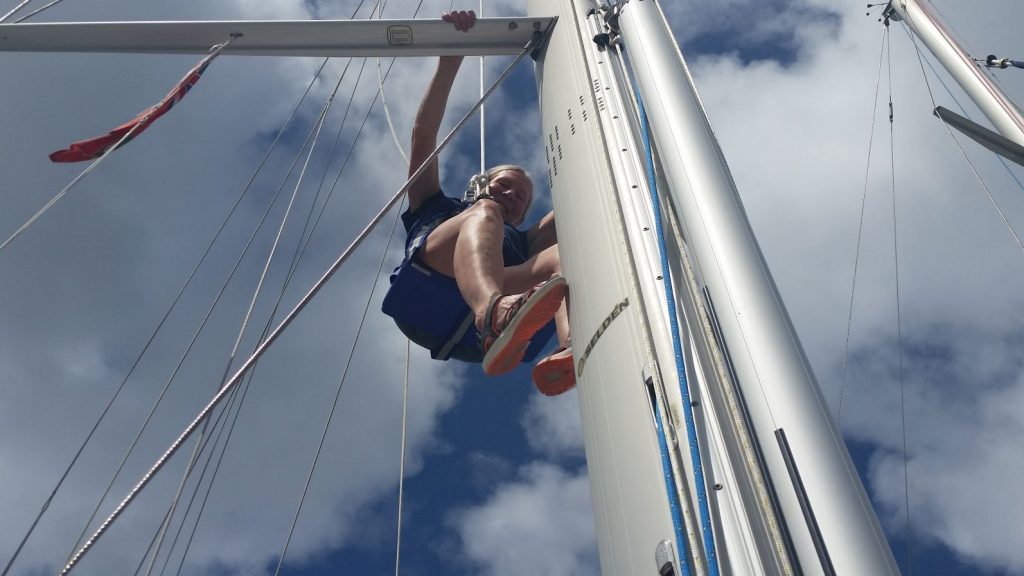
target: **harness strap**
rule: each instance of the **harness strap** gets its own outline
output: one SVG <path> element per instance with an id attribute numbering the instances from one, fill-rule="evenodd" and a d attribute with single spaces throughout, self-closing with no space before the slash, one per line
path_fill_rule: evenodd
<path id="1" fill-rule="evenodd" d="M 471 310 L 457 330 L 437 353 L 438 360 L 447 360 L 450 353 L 456 344 L 460 342 L 473 323 L 475 315 Z"/>

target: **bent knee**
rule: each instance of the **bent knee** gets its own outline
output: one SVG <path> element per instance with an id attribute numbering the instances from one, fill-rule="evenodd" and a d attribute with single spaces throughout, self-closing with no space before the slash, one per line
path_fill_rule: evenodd
<path id="1" fill-rule="evenodd" d="M 496 220 L 500 225 L 504 223 L 501 206 L 497 202 L 491 201 L 478 201 L 465 210 L 464 214 L 469 218 L 488 220 Z"/>

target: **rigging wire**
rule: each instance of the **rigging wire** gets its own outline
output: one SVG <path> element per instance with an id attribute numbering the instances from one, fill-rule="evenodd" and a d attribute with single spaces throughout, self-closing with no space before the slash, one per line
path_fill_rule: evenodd
<path id="1" fill-rule="evenodd" d="M 974 164 L 970 159 L 947 123 L 940 117 L 942 123 L 950 137 L 971 169 L 974 175 L 1005 226 L 1020 248 L 1024 253 L 1024 243 L 1009 221 L 1004 211 L 981 176 Z M 911 37 L 933 109 L 937 106 L 931 86 L 924 69 L 923 58 L 919 47 L 913 34 L 906 31 Z"/>
<path id="2" fill-rule="evenodd" d="M 289 546 L 310 485 L 326 440 L 327 435 L 340 399 L 340 395 L 353 360 L 355 351 L 373 299 L 373 295 L 378 284 L 391 243 L 400 220 L 401 208 L 404 204 L 404 199 L 396 212 L 395 219 L 376 272 L 359 322 L 356 329 L 355 337 L 348 353 L 347 359 L 338 385 L 334 399 L 322 432 L 321 437 L 308 473 L 282 550 L 278 562 L 274 575 L 279 576 Z M 404 432 L 403 434 L 403 463 L 404 459 Z"/>
<path id="3" fill-rule="evenodd" d="M 208 308 L 203 319 L 180 358 L 145 420 L 122 459 L 108 485 L 93 511 L 75 545 L 75 549 L 79 547 L 98 511 L 137 444 L 167 392 L 169 387 L 178 373 L 224 294 L 230 282 L 253 243 L 258 233 L 280 195 L 285 182 L 283 182 L 265 211 L 256 228 L 252 233 L 244 249 L 237 259 L 220 289 L 213 302 Z M 285 179 L 290 175 L 295 165 L 294 162 Z M 303 146 L 309 143 L 309 136 Z"/>
<path id="4" fill-rule="evenodd" d="M 160 572 L 161 576 L 166 570 L 188 516 L 209 469 L 209 465 L 213 457 L 217 452 L 217 448 L 224 433 L 229 428 L 225 423 L 237 406 L 239 396 L 244 397 L 244 389 L 242 394 L 232 394 L 225 408 L 219 412 L 212 426 L 214 432 L 203 441 L 203 445 L 198 452 L 201 457 L 205 452 L 206 458 L 201 468 L 200 473 L 183 514 L 174 538 L 168 550 L 168 556 Z M 134 573 L 138 574 L 141 569 L 142 560 Z M 149 555 L 149 547 L 143 556 L 142 561 Z M 211 449 L 207 451 L 207 445 L 212 445 Z"/>
<path id="5" fill-rule="evenodd" d="M 39 522 L 104 419 L 124 388 L 188 287 L 207 258 L 243 199 L 251 188 L 258 174 L 294 118 L 302 102 L 312 87 L 327 61 L 325 59 L 288 118 L 260 161 L 249 180 L 240 193 L 209 244 L 144 345 L 124 378 L 103 409 L 53 488 L 0 575 L 6 576 L 26 543 L 31 536 Z"/>
<path id="6" fill-rule="evenodd" d="M 274 308 L 271 313 L 265 326 L 260 341 L 268 334 L 272 325 L 273 318 L 276 314 L 284 295 L 286 289 L 290 286 L 290 282 L 299 262 L 304 255 L 312 236 L 313 231 L 317 229 L 320 219 L 323 214 L 327 204 L 333 196 L 333 193 L 342 173 L 353 153 L 355 141 L 358 141 L 364 129 L 372 109 L 376 102 L 376 95 L 365 114 L 353 140 L 353 145 L 349 147 L 341 166 L 337 177 L 323 204 L 315 219 L 308 235 L 307 236 L 305 228 L 302 235 L 304 239 L 296 257 L 293 261 L 293 265 L 288 274 Z M 197 524 L 205 508 L 206 497 L 204 497 L 203 503 L 200 508 L 196 521 Z M 349 108 L 347 108 L 339 131 L 338 136 L 340 139 L 341 130 L 348 115 L 351 104 L 351 99 Z M 325 180 L 327 167 L 325 169 L 318 193 L 318 198 L 323 188 L 323 184 Z M 191 542 L 196 526 L 194 526 L 185 554 L 190 546 Z M 384 78 L 386 79 L 390 72 L 391 65 L 385 72 Z M 207 489 L 207 498 L 212 487 L 213 479 Z M 242 393 L 242 402 L 244 402 L 246 392 Z M 250 372 L 249 377 L 250 382 L 253 374 L 254 373 Z M 333 157 L 333 148 L 331 153 L 328 157 Z M 220 460 L 218 460 L 217 467 L 219 470 Z M 181 566 L 179 566 L 178 573 L 180 574 Z M 339 140 L 336 137 L 335 146 Z M 311 208 L 315 207 L 316 200 Z M 230 440 L 231 434 L 229 433 L 228 439 Z M 216 478 L 216 470 L 213 477 Z M 231 426 L 234 427 L 234 420 Z M 223 451 L 220 457 L 223 458 Z M 237 422 L 237 412 L 235 419 Z"/>
<path id="7" fill-rule="evenodd" d="M 893 239 L 893 247 L 895 278 L 895 286 L 897 337 L 898 369 L 901 427 L 904 481 L 906 532 L 906 552 L 908 575 L 912 576 L 913 572 L 912 553 L 912 534 L 911 513 L 909 499 L 909 456 L 907 448 L 907 434 L 905 400 L 905 384 L 903 364 L 903 352 L 899 262 L 896 190 L 894 128 L 894 109 L 892 99 L 892 76 L 891 43 L 887 44 L 889 99 L 890 157 Z"/>
<path id="8" fill-rule="evenodd" d="M 289 286 L 294 273 L 297 267 L 299 259 L 301 255 L 300 251 L 303 244 L 301 241 L 305 236 L 306 231 L 312 218 L 312 214 L 319 199 L 323 186 L 324 178 L 329 167 L 325 165 L 324 172 L 321 179 L 317 194 L 310 206 L 309 212 L 306 217 L 303 229 L 300 235 L 300 243 L 296 245 L 296 250 L 291 259 L 288 272 L 275 302 L 274 308 L 270 313 L 259 338 L 257 342 L 265 338 L 272 325 L 273 318 L 277 311 Z M 331 150 L 327 157 L 328 159 L 333 157 L 335 151 L 343 129 L 350 108 L 355 96 L 355 92 L 359 83 L 359 79 L 362 75 L 363 69 L 361 68 L 349 98 L 345 113 L 339 128 Z M 334 98 L 337 91 L 351 62 L 351 58 L 346 64 L 345 71 L 335 87 L 334 92 L 330 97 L 318 122 L 321 128 L 331 102 Z M 228 379 L 230 367 L 233 362 L 245 326 L 243 325 L 243 329 L 239 332 L 238 339 L 235 344 L 235 348 L 232 352 L 223 377 L 222 382 Z M 259 289 L 253 297 L 249 312 L 246 318 L 247 323 L 259 291 Z M 248 381 L 244 386 L 247 390 L 255 371 L 255 370 L 248 375 Z M 198 528 L 198 523 L 201 517 L 201 510 L 196 519 L 196 524 L 194 528 Z M 307 166 L 312 154 L 312 148 L 306 159 Z M 261 284 L 266 274 L 266 267 L 259 283 Z M 211 487 L 216 478 L 216 473 L 211 479 Z M 301 182 L 301 176 L 299 181 L 296 186 L 296 193 Z M 225 452 L 222 450 L 221 457 L 222 459 Z M 269 258 L 266 266 L 269 267 Z M 284 222 L 282 222 L 282 229 L 283 231 Z M 305 173 L 305 165 L 302 172 Z M 200 487 L 196 485 L 196 491 Z M 181 524 L 184 525 L 184 517 Z M 275 249 L 277 242 L 275 239 Z M 220 460 L 218 460 L 218 469 L 219 465 Z M 280 230 L 278 237 L 280 239 Z M 233 421 L 232 428 L 235 425 Z M 320 128 L 317 127 L 318 133 Z M 271 256 L 274 254 L 272 250 Z M 314 142 L 319 138 L 317 137 Z"/>
<path id="9" fill-rule="evenodd" d="M 964 106 L 936 70 L 932 62 L 925 58 L 923 63 L 927 64 L 933 75 L 946 92 L 952 101 L 956 104 L 962 115 L 969 118 L 970 115 Z M 1001 164 L 1006 172 L 1014 181 L 1022 192 L 1024 192 L 1024 184 L 1017 175 L 1010 167 L 1003 155 L 992 153 Z M 994 75 L 990 69 L 989 73 Z"/>
<path id="10" fill-rule="evenodd" d="M 223 409 L 219 411 L 214 421 L 213 428 L 216 435 L 213 439 L 213 443 L 214 449 L 206 453 L 208 462 L 213 454 L 225 428 L 221 425 L 226 415 L 230 414 L 235 405 L 236 396 L 232 395 Z M 148 558 L 159 537 L 159 529 L 154 535 L 141 558 L 133 574 L 138 575 L 141 571 L 147 557 Z M 209 436 L 203 440 L 203 445 L 199 451 L 200 456 L 205 452 L 206 447 L 210 440 Z M 196 483 L 201 483 L 205 475 L 205 467 Z M 163 523 L 169 518 L 170 509 L 165 513 Z M 188 514 L 189 509 L 187 506 L 185 514 Z M 172 550 L 174 543 L 172 540 Z"/>
<path id="11" fill-rule="evenodd" d="M 6 13 L 2 16 L 0 16 L 0 23 L 5 21 L 10 17 L 19 11 L 33 0 L 23 0 L 11 10 Z"/>
<path id="12" fill-rule="evenodd" d="M 230 370 L 262 289 L 271 264 L 276 253 L 293 207 L 318 141 L 326 117 L 330 110 L 348 67 L 347 65 L 324 105 L 314 126 L 312 140 L 303 165 L 300 171 L 291 196 L 268 254 L 262 271 L 245 314 L 232 349 L 229 355 L 221 381 L 224 382 L 230 374 Z M 177 492 L 172 502 L 168 518 L 160 530 L 161 534 L 146 575 L 150 576 L 154 567 L 170 521 L 177 506 L 193 466 L 208 425 L 208 419 L 197 439 L 193 453 L 189 460 Z"/>
<path id="13" fill-rule="evenodd" d="M 113 145 L 108 148 L 97 158 L 23 224 L 0 245 L 0 252 L 26 230 L 50 208 L 66 195 L 69 191 L 90 173 L 113 152 L 118 149 L 132 138 L 136 132 L 147 126 L 147 122 L 154 112 L 147 114 Z M 212 47 L 208 58 L 215 57 L 237 38 L 233 36 L 225 42 Z"/>
<path id="14" fill-rule="evenodd" d="M 859 269 L 859 262 L 863 235 L 864 219 L 872 155 L 878 106 L 878 101 L 883 60 L 885 49 L 889 40 L 889 26 L 884 26 L 879 55 L 879 61 L 872 115 L 865 173 L 865 181 L 861 201 L 855 257 L 851 287 L 847 326 L 841 373 L 841 378 L 837 405 L 836 420 L 838 426 L 841 420 L 848 365 L 849 352 L 856 285 Z"/>
<path id="15" fill-rule="evenodd" d="M 270 263 L 270 259 L 272 259 L 288 216 L 286 212 L 284 221 L 282 221 L 278 234 L 274 242 L 274 247 L 271 251 L 260 279 L 259 284 L 251 302 L 244 321 L 240 330 L 233 348 L 225 367 L 225 371 L 220 382 L 225 382 L 230 374 L 230 368 L 234 361 L 235 356 L 239 347 L 242 335 L 248 322 L 256 300 L 261 291 L 262 284 L 267 272 Z M 329 98 L 312 130 L 318 135 L 313 138 L 314 146 L 319 137 L 319 130 L 321 129 L 327 113 L 340 85 L 344 78 L 351 63 L 351 58 L 347 63 L 335 87 L 333 92 Z M 290 266 L 289 273 L 284 282 L 275 304 L 274 309 L 271 313 L 262 332 L 260 337 L 257 342 L 266 336 L 271 324 L 273 315 L 277 310 L 286 289 L 289 283 L 296 266 L 298 256 L 294 254 Z M 311 147 L 306 157 L 306 162 L 295 188 L 293 195 L 293 202 L 299 188 L 305 171 L 313 152 L 313 147 Z M 319 191 L 314 201 L 310 206 L 310 214 L 307 215 L 303 231 L 304 234 L 316 202 L 319 197 Z M 180 534 L 181 529 L 183 528 L 187 511 L 185 516 L 183 516 L 182 521 L 174 540 L 172 544 L 172 549 L 176 543 Z M 194 489 L 195 491 L 190 499 L 189 509 L 196 495 L 201 486 L 197 483 Z M 248 381 L 242 386 L 247 390 L 255 370 L 248 375 Z M 182 481 L 183 486 L 188 476 L 191 472 L 191 467 L 187 467 L 185 476 Z M 349 99 L 349 107 L 354 98 L 355 90 L 355 86 Z M 337 143 L 337 138 L 328 157 L 332 157 Z M 200 434 L 200 441 L 201 441 L 207 427 L 204 423 L 204 429 Z M 211 479 L 211 486 L 216 477 L 216 473 Z M 297 158 L 301 156 L 302 152 L 300 148 Z M 232 421 L 232 430 L 237 417 L 236 413 L 236 419 Z M 232 402 L 236 394 L 232 393 Z M 339 127 L 339 137 L 341 132 L 341 127 Z M 224 454 L 222 450 L 221 457 L 222 459 Z M 170 551 L 167 562 L 170 560 Z M 164 569 L 161 573 L 167 568 L 165 563 Z M 346 116 L 347 118 L 348 109 L 346 109 Z M 242 396 L 244 400 L 245 395 L 243 392 Z M 356 80 L 356 87 L 358 84 L 358 79 Z M 208 466 L 209 460 L 204 466 Z M 220 461 L 218 459 L 218 470 Z M 196 520 L 198 525 L 199 517 Z M 291 203 L 288 207 L 290 211 Z M 345 124 L 343 119 L 342 126 Z M 199 443 L 197 441 L 197 448 Z"/>
<path id="16" fill-rule="evenodd" d="M 225 293 L 229 284 L 252 245 L 275 204 L 300 157 L 296 157 L 263 214 L 257 225 L 224 281 L 212 304 L 208 308 L 203 319 L 198 327 L 151 410 L 131 445 L 119 465 L 105 491 L 84 528 L 75 546 L 77 548 L 80 544 L 95 516 L 116 479 L 122 470 L 127 460 L 166 393 L 168 388 L 183 364 L 202 331 L 205 327 L 218 303 Z M 300 149 L 304 149 L 309 142 L 312 135 L 311 131 Z"/>
<path id="17" fill-rule="evenodd" d="M 70 572 L 155 475 L 177 451 L 185 440 L 194 433 L 197 427 L 207 416 L 241 380 L 250 369 L 280 336 L 359 246 L 393 206 L 403 199 L 408 187 L 425 172 L 427 167 L 450 142 L 456 134 L 479 108 L 480 104 L 489 97 L 507 77 L 515 65 L 533 49 L 542 33 L 538 33 L 524 47 L 491 87 L 483 99 L 475 104 L 467 114 L 431 153 L 418 168 L 341 254 L 319 279 L 243 364 L 235 374 L 207 404 L 157 460 L 83 546 L 75 554 L 61 571 L 62 575 Z"/>
<path id="18" fill-rule="evenodd" d="M 198 525 L 204 511 L 227 450 L 249 389 L 253 377 L 251 373 L 238 394 L 232 393 L 230 401 L 238 400 L 231 423 L 223 425 L 220 431 L 228 430 L 202 500 L 198 509 L 195 522 L 189 534 L 189 538 L 183 551 L 182 556 L 175 574 L 180 576 L 188 553 L 194 540 Z M 178 532 L 183 528 L 190 508 L 201 486 L 202 477 L 206 472 L 217 448 L 216 442 L 209 455 L 200 478 L 197 482 L 196 487 L 180 526 Z M 171 551 L 173 552 L 176 541 L 172 543 Z M 166 569 L 167 565 L 161 571 L 161 576 Z"/>
<path id="19" fill-rule="evenodd" d="M 27 19 L 46 10 L 51 7 L 63 1 L 64 0 L 52 0 L 48 3 L 21 17 L 14 21 L 14 23 L 18 23 L 22 22 Z"/>
<path id="20" fill-rule="evenodd" d="M 296 257 L 293 257 L 291 268 L 282 288 L 281 294 L 279 295 L 273 311 L 264 328 L 258 341 L 265 337 L 269 330 L 273 315 L 279 306 L 285 290 L 290 280 L 296 264 Z M 216 470 L 219 470 L 219 466 L 222 459 L 226 450 L 227 441 L 226 441 L 217 464 L 214 474 L 211 479 L 206 496 L 203 501 L 203 505 L 196 519 L 196 526 L 194 526 L 189 539 L 189 544 L 186 548 L 185 554 L 187 554 L 187 550 L 190 545 L 195 532 L 199 519 L 205 506 L 206 497 L 208 497 L 210 488 L 212 488 L 212 484 L 216 477 Z M 182 517 L 182 521 L 178 528 L 174 539 L 172 542 L 172 551 L 180 536 L 181 531 L 184 526 L 188 513 L 191 508 L 197 494 L 201 487 L 201 479 L 195 486 L 186 511 L 185 516 Z M 231 353 L 230 358 L 225 368 L 225 372 L 222 378 L 221 382 L 225 381 L 229 374 L 230 366 L 237 351 L 238 341 L 236 341 L 235 346 Z M 243 403 L 247 392 L 249 383 L 250 382 L 255 371 L 249 373 L 246 383 L 241 387 L 245 390 L 241 393 Z M 202 476 L 204 475 L 212 457 L 212 452 L 204 465 Z M 229 440 L 231 436 L 231 431 L 233 431 L 234 423 L 237 422 L 237 412 L 235 417 L 232 421 L 231 430 L 228 435 Z M 166 563 L 170 561 L 170 556 L 171 552 L 168 552 L 168 557 L 163 569 L 161 571 L 161 575 L 166 569 L 167 565 Z M 348 64 L 352 61 L 349 60 L 342 74 L 342 78 L 343 78 L 348 68 Z M 236 397 L 236 393 L 232 392 L 230 403 L 231 401 L 233 403 Z M 301 157 L 301 148 L 296 159 L 293 163 L 293 167 L 298 158 Z M 351 105 L 351 101 L 354 94 L 355 87 L 353 89 L 353 93 L 350 97 L 349 101 L 349 105 Z M 310 207 L 310 211 L 312 211 L 316 202 L 316 198 Z M 328 156 L 329 159 L 333 154 L 334 150 L 333 146 L 331 152 Z M 207 427 L 204 423 L 204 429 L 200 436 L 204 434 Z M 306 226 L 308 226 L 309 220 L 309 216 L 307 216 L 306 222 Z M 334 145 L 337 146 L 337 140 L 336 138 Z M 346 109 L 346 116 L 347 118 L 348 109 Z M 181 561 L 184 562 L 184 554 Z M 240 411 L 241 402 L 238 406 Z M 335 93 L 337 90 L 337 85 L 335 88 Z M 340 133 L 341 128 L 339 128 L 339 137 Z M 304 227 L 303 234 L 306 232 Z M 344 125 L 344 119 L 341 124 Z M 216 441 L 213 445 L 216 446 Z M 326 64 L 327 60 L 323 62 Z M 339 78 L 339 85 L 341 81 Z M 244 330 L 244 323 L 243 325 L 243 332 Z M 179 572 L 181 568 L 179 565 Z M 316 128 L 314 125 L 314 131 Z M 310 155 L 312 152 L 311 148 Z M 317 199 L 319 196 L 318 192 Z"/>

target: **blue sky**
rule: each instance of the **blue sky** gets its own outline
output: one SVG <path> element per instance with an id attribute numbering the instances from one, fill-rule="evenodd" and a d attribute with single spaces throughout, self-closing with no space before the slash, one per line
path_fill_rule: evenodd
<path id="1" fill-rule="evenodd" d="M 0 256 L 0 514 L 0 561 L 6 561 L 87 429 L 124 375 L 320 63 L 312 59 L 223 57 L 179 107 L 103 165 Z M 1015 480 L 1024 470 L 1019 444 L 1024 386 L 1021 255 L 945 132 L 935 124 L 912 46 L 900 29 L 892 28 L 901 290 L 915 574 L 1024 574 L 1023 508 Z M 822 1 L 729 2 L 668 4 L 665 8 L 687 55 L 761 245 L 827 398 L 837 405 L 881 28 L 858 4 Z M 526 367 L 499 379 L 484 379 L 478 368 L 435 362 L 414 351 L 402 559 L 403 574 L 592 574 L 597 563 L 575 393 L 552 401 L 533 392 Z M 271 574 L 385 244 L 389 219 L 259 367 L 188 560 L 186 573 Z M 379 310 L 379 285 L 322 459 L 288 554 L 287 574 L 393 572 L 403 340 Z M 192 56 L 5 55 L 0 56 L 0 132 L 3 136 L 0 232 L 12 231 L 83 167 L 50 165 L 45 155 L 78 139 L 103 133 L 159 99 L 197 59 Z M 904 492 L 898 401 L 888 130 L 880 111 L 870 175 L 841 424 L 900 565 L 905 567 Z M 28 545 L 14 574 L 51 573 L 64 559 L 106 481 L 282 177 L 342 66 L 336 62 L 267 166 L 184 299 Z M 101 511 L 105 513 L 212 392 L 263 262 L 248 257 Z M 404 168 L 377 106 L 285 300 L 293 303 L 401 181 Z M 309 18 L 303 1 L 105 2 L 100 6 L 68 0 L 45 15 L 52 20 Z M 531 70 L 524 64 L 487 109 L 489 163 L 515 161 L 544 174 Z M 179 456 L 87 558 L 82 574 L 133 571 L 157 526 L 184 462 Z M 975 52 L 1022 57 L 1018 34 L 999 20 L 1020 20 L 1021 6 L 1006 0 L 980 14 L 951 1 L 935 2 Z M 399 63 L 388 82 L 387 100 L 403 143 L 433 63 L 426 59 Z M 1024 230 L 1024 195 L 1002 167 L 964 143 L 1016 230 Z M 476 135 L 466 132 L 445 159 L 441 179 L 454 191 L 478 164 Z M 476 62 L 467 62 L 449 108 L 451 122 L 475 101 Z M 376 89 L 375 69 L 368 66 L 352 110 L 361 119 Z M 264 296 L 241 349 L 251 348 L 273 303 Z M 317 18 L 349 17 L 355 2 L 317 5 Z M 1024 72 L 998 74 L 1012 97 L 1024 99 Z M 416 3 L 391 0 L 386 15 L 410 15 Z M 293 251 L 302 225 L 287 229 L 282 251 Z M 518 2 L 502 1 L 488 13 L 519 14 Z M 287 265 L 278 264 L 267 281 L 276 294 Z M 327 156 L 321 148 L 307 181 L 318 180 Z M 449 2 L 425 2 L 422 13 L 435 16 Z M 295 209 L 307 211 L 313 192 L 305 187 Z M 272 232 L 264 229 L 255 246 L 267 252 Z M 492 59 L 487 68 L 492 79 L 507 60 Z M 393 245 L 384 269 L 399 261 Z M 533 217 L 548 209 L 541 197 Z"/>

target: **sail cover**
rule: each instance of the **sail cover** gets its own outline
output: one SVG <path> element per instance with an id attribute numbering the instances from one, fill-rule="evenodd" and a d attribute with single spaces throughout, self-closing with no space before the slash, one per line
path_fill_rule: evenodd
<path id="1" fill-rule="evenodd" d="M 105 153 L 112 147 L 119 148 L 143 131 L 157 119 L 168 111 L 187 94 L 196 83 L 214 58 L 218 55 L 225 45 L 220 45 L 188 72 L 185 76 L 160 102 L 144 111 L 128 122 L 114 129 L 107 134 L 90 139 L 74 142 L 69 148 L 51 153 L 49 157 L 52 162 L 77 162 L 95 159 Z"/>

